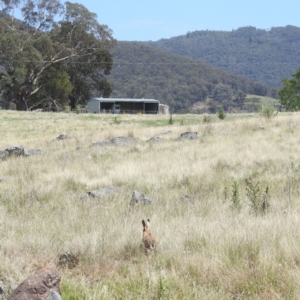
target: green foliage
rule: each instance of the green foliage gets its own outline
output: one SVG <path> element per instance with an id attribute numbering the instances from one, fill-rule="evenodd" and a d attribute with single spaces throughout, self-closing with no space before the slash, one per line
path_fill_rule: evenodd
<path id="1" fill-rule="evenodd" d="M 264 84 L 275 87 L 280 88 L 282 79 L 288 76 L 295 70 L 295 66 L 300 65 L 300 51 L 299 42 L 300 28 L 295 26 L 274 27 L 269 30 L 259 29 L 251 26 L 239 28 L 231 31 L 210 31 L 206 30 L 190 32 L 188 36 L 184 35 L 152 42 L 146 42 L 146 44 L 171 53 L 203 61 L 217 68 L 221 68 L 232 74 L 241 75 L 252 79 L 256 82 L 265 83 L 256 85 L 254 94 L 261 95 L 266 93 Z M 277 96 L 275 90 L 273 96 Z M 248 94 L 250 93 L 243 90 Z"/>
<path id="2" fill-rule="evenodd" d="M 173 118 L 171 113 L 169 119 L 168 124 L 171 125 L 174 123 Z"/>
<path id="3" fill-rule="evenodd" d="M 114 117 L 114 123 L 117 124 L 121 124 L 121 119 L 117 117 Z"/>
<path id="4" fill-rule="evenodd" d="M 59 0 L 53 0 L 49 6 L 46 1 L 40 2 L 36 0 L 23 2 L 17 1 L 2 1 L 3 9 L 12 15 L 1 15 L 0 20 L 0 64 L 4 70 L 0 72 L 0 84 L 3 100 L 15 103 L 18 110 L 26 110 L 47 105 L 48 110 L 61 110 L 63 106 L 70 103 L 73 110 L 77 104 L 84 104 L 95 92 L 103 96 L 108 96 L 111 91 L 111 86 L 106 78 L 112 66 L 112 57 L 109 51 L 115 42 L 108 27 L 98 23 L 96 15 L 88 11 L 83 5 L 66 2 L 64 7 Z M 18 8 L 22 13 L 22 20 L 16 20 L 12 14 Z M 63 22 L 58 18 L 62 16 Z"/>
<path id="5" fill-rule="evenodd" d="M 262 117 L 264 117 L 266 119 L 271 119 L 275 117 L 278 113 L 278 110 L 275 110 L 274 106 L 270 104 L 268 105 L 263 106 L 260 113 Z"/>
<path id="6" fill-rule="evenodd" d="M 212 121 L 212 117 L 209 115 L 204 115 L 203 120 L 204 123 L 210 123 Z"/>
<path id="7" fill-rule="evenodd" d="M 226 118 L 226 114 L 223 107 L 221 107 L 223 106 L 219 107 L 218 112 L 218 118 L 222 120 L 224 120 Z"/>
<path id="8" fill-rule="evenodd" d="M 132 42 L 119 42 L 113 51 L 114 62 L 118 67 L 112 69 L 110 79 L 113 85 L 112 97 L 124 97 L 124 95 L 137 97 L 152 98 L 158 99 L 170 106 L 171 110 L 176 112 L 189 110 L 195 102 L 201 103 L 201 111 L 215 113 L 219 105 L 223 106 L 225 110 L 241 109 L 245 98 L 245 94 L 255 94 L 257 93 L 270 96 L 278 92 L 264 84 L 255 82 L 249 79 L 230 74 L 220 69 L 213 68 L 202 61 L 176 55 L 149 46 L 144 43 Z M 226 98 L 222 99 L 222 95 L 226 95 Z"/>
<path id="9" fill-rule="evenodd" d="M 285 106 L 286 109 L 291 110 L 299 110 L 300 108 L 300 68 L 299 68 L 296 73 L 292 74 L 292 79 L 286 79 L 286 78 L 282 80 L 283 87 L 279 90 L 279 94 L 281 102 L 281 104 Z"/>
<path id="10" fill-rule="evenodd" d="M 251 207 L 253 211 L 256 215 L 260 214 L 264 214 L 266 213 L 268 208 L 269 208 L 269 190 L 268 186 L 263 194 L 261 194 L 259 186 L 259 185 L 258 181 L 257 183 L 252 183 L 248 185 L 246 189 L 246 193 L 251 205 Z"/>
<path id="11" fill-rule="evenodd" d="M 238 210 L 242 209 L 241 208 L 241 205 L 239 191 L 239 186 L 238 182 L 235 181 L 232 186 L 232 197 L 231 197 L 233 208 L 237 209 Z"/>

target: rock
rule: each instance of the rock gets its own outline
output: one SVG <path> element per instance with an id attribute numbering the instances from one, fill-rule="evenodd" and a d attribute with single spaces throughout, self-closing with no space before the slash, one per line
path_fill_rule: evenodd
<path id="1" fill-rule="evenodd" d="M 95 190 L 87 192 L 87 195 L 90 197 L 100 197 L 112 195 L 119 191 L 120 188 L 119 187 L 111 186 L 109 187 L 104 188 L 97 190 Z"/>
<path id="2" fill-rule="evenodd" d="M 57 137 L 52 140 L 52 141 L 61 140 L 67 139 L 68 137 L 67 133 L 62 133 L 57 136 Z"/>
<path id="3" fill-rule="evenodd" d="M 25 150 L 24 149 L 22 146 L 11 146 L 6 149 L 4 150 L 9 153 L 7 154 L 10 156 L 14 155 L 15 156 L 20 156 L 24 155 Z"/>
<path id="4" fill-rule="evenodd" d="M 122 145 L 135 144 L 138 140 L 138 138 L 134 138 L 130 137 L 120 136 L 121 137 L 117 137 L 110 140 L 106 140 L 98 142 L 91 144 L 94 146 L 105 146 L 114 145 L 118 146 Z"/>
<path id="5" fill-rule="evenodd" d="M 0 160 L 3 159 L 9 155 L 9 152 L 0 150 Z"/>
<path id="6" fill-rule="evenodd" d="M 62 299 L 59 293 L 53 290 L 50 290 L 50 293 L 46 300 L 62 300 Z"/>
<path id="7" fill-rule="evenodd" d="M 149 198 L 144 196 L 141 192 L 137 191 L 134 191 L 132 195 L 132 197 L 130 203 L 131 206 L 142 204 L 153 204 L 155 201 Z"/>
<path id="8" fill-rule="evenodd" d="M 155 136 L 151 137 L 148 141 L 148 142 L 153 143 L 158 143 L 162 142 L 162 139 L 158 136 Z"/>
<path id="9" fill-rule="evenodd" d="M 71 269 L 76 267 L 78 264 L 79 260 L 77 256 L 70 252 L 68 252 L 61 254 L 59 257 L 59 266 L 62 267 Z"/>
<path id="10" fill-rule="evenodd" d="M 58 270 L 55 265 L 51 264 L 44 268 L 39 270 L 35 273 L 27 278 L 14 290 L 12 294 L 7 300 L 42 300 L 49 299 L 51 289 L 56 291 L 56 292 L 60 293 L 60 285 L 61 277 Z"/>
<path id="11" fill-rule="evenodd" d="M 24 155 L 27 156 L 38 155 L 42 155 L 42 150 L 37 148 L 29 149 L 24 148 Z"/>
<path id="12" fill-rule="evenodd" d="M 4 285 L 2 281 L 0 281 L 0 300 L 5 300 L 5 290 Z"/>
<path id="13" fill-rule="evenodd" d="M 196 132 L 185 132 L 181 134 L 180 137 L 179 137 L 175 140 L 193 140 L 198 138 L 197 134 L 199 133 Z"/>

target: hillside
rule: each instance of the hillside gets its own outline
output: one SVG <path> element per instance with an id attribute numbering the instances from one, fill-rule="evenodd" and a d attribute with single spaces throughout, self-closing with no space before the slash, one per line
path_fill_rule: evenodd
<path id="1" fill-rule="evenodd" d="M 220 69 L 214 68 L 203 62 L 176 55 L 136 42 L 119 42 L 113 51 L 114 65 L 111 74 L 109 78 L 113 86 L 113 90 L 112 97 L 153 98 L 159 99 L 163 103 L 170 105 L 172 111 L 187 110 L 196 102 L 205 102 L 208 111 L 214 112 L 220 104 L 227 110 L 242 110 L 246 94 L 250 94 L 276 97 L 277 91 L 264 84 L 255 82 L 247 78 L 230 74 Z"/>
<path id="2" fill-rule="evenodd" d="M 216 67 L 221 68 L 233 74 L 241 75 L 277 88 L 281 87 L 281 79 L 288 77 L 298 69 L 300 65 L 300 28 L 295 26 L 275 27 L 268 30 L 264 30 L 249 26 L 230 31 L 199 31 L 189 32 L 183 36 L 174 37 L 170 39 L 163 39 L 156 42 L 146 42 L 147 45 L 167 51 L 171 53 L 205 61 L 207 63 Z"/>

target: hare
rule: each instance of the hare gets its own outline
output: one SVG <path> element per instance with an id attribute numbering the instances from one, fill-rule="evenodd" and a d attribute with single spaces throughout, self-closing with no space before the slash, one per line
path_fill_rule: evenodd
<path id="1" fill-rule="evenodd" d="M 150 231 L 149 232 L 150 221 L 148 218 L 147 221 L 142 220 L 143 230 L 143 236 L 142 241 L 144 245 L 146 254 L 148 254 L 151 250 L 155 250 L 156 248 L 156 242 L 152 235 Z"/>

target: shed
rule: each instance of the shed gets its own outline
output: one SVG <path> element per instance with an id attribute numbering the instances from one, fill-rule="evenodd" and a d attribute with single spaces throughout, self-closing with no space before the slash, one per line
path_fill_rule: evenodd
<path id="1" fill-rule="evenodd" d="M 122 113 L 135 114 L 139 113 L 152 114 L 159 114 L 159 107 L 160 103 L 159 100 L 151 99 L 137 99 L 115 98 L 93 98 L 88 101 L 88 113 L 112 113 L 117 114 Z"/>

